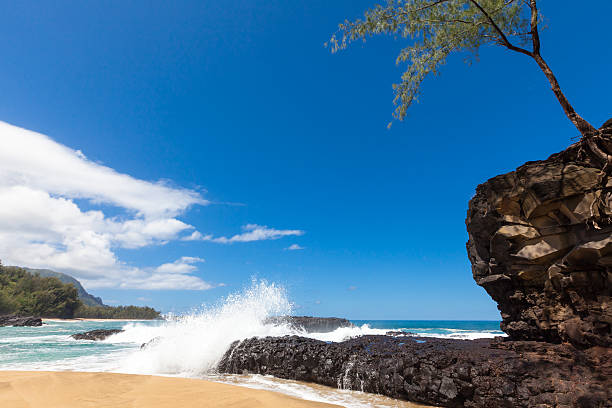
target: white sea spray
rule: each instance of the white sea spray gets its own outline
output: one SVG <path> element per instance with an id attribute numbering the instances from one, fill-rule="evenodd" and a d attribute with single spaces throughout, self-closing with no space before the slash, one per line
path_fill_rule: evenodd
<path id="1" fill-rule="evenodd" d="M 278 336 L 294 333 L 287 325 L 272 325 L 263 323 L 266 318 L 275 315 L 291 314 L 291 305 L 283 287 L 263 281 L 254 281 L 250 287 L 241 292 L 230 295 L 219 304 L 179 317 L 175 317 L 161 325 L 153 327 L 145 324 L 129 324 L 124 327 L 125 331 L 107 339 L 106 342 L 125 342 L 141 344 L 154 340 L 150 345 L 128 356 L 121 364 L 121 371 L 132 373 L 163 374 L 193 376 L 197 376 L 212 372 L 232 342 L 256 336 Z"/>

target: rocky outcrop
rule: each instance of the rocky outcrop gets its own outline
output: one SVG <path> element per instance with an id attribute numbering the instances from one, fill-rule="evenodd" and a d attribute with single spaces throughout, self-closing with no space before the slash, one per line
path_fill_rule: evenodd
<path id="1" fill-rule="evenodd" d="M 612 356 L 609 348 L 596 347 L 586 350 L 579 350 L 568 344 L 553 345 L 537 342 L 490 340 L 454 340 L 400 336 L 365 336 L 338 343 L 333 343 L 295 336 L 255 338 L 233 343 L 217 368 L 225 373 L 255 373 L 302 381 L 313 382 L 329 386 L 381 394 L 395 398 L 448 407 L 557 407 L 561 408 L 580 407 L 612 407 Z"/>
<path id="2" fill-rule="evenodd" d="M 297 329 L 306 331 L 308 333 L 324 333 L 331 332 L 339 328 L 348 327 L 355 327 L 349 320 L 341 318 L 331 317 L 325 318 L 321 317 L 301 316 L 280 316 L 278 317 L 271 317 L 266 319 L 263 323 L 274 324 L 288 324 Z"/>
<path id="3" fill-rule="evenodd" d="M 124 331 L 120 329 L 98 329 L 92 330 L 87 332 L 74 334 L 70 336 L 76 340 L 87 340 L 98 341 L 103 340 L 112 335 L 120 333 Z"/>
<path id="4" fill-rule="evenodd" d="M 42 326 L 42 319 L 38 317 L 20 317 L 13 315 L 6 315 L 4 316 L 0 316 L 0 327 L 5 326 L 19 326 L 17 327 L 32 326 L 30 327 Z"/>
<path id="5" fill-rule="evenodd" d="M 612 407 L 612 301 L 612 177 L 608 176 L 612 169 L 595 162 L 581 144 L 577 143 L 543 161 L 530 162 L 507 174 L 496 177 L 479 186 L 470 203 L 466 222 L 469 236 L 467 247 L 474 279 L 497 301 L 503 321 L 500 328 L 510 335 L 508 339 L 478 340 L 473 341 L 424 338 L 398 332 L 389 332 L 387 336 L 365 336 L 338 343 L 326 342 L 300 337 L 255 338 L 233 343 L 218 366 L 222 373 L 255 373 L 386 395 L 395 398 L 449 407 L 585 407 Z M 602 132 L 612 137 L 612 119 Z"/>
<path id="6" fill-rule="evenodd" d="M 501 327 L 513 339 L 539 340 L 557 343 L 567 341 L 578 347 L 602 346 L 611 347 L 612 307 L 612 178 L 601 171 L 602 166 L 593 162 L 578 143 L 544 161 L 529 162 L 512 172 L 495 177 L 480 185 L 470 203 L 466 221 L 469 238 L 467 247 L 474 278 L 497 303 L 503 320 Z M 612 127 L 603 130 L 611 134 Z"/>

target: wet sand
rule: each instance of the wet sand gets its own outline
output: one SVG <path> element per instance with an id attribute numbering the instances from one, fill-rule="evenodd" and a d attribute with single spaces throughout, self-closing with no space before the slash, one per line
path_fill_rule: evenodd
<path id="1" fill-rule="evenodd" d="M 194 379 L 106 373 L 0 371 L 0 407 L 15 408 L 196 408 L 256 408 L 260 407 L 279 408 L 326 408 L 339 407 L 334 405 L 302 400 L 278 393 Z"/>

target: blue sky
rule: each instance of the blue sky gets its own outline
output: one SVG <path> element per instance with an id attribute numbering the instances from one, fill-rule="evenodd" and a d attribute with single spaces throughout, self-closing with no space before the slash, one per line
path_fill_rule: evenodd
<path id="1" fill-rule="evenodd" d="M 566 147 L 577 133 L 556 102 L 543 75 L 529 58 L 499 49 L 482 49 L 479 63 L 464 65 L 462 54 L 450 58 L 439 77 L 425 81 L 419 103 L 410 109 L 408 118 L 386 129 L 393 110 L 391 84 L 397 81 L 403 67 L 393 64 L 403 41 L 378 37 L 333 56 L 323 45 L 344 18 L 357 18 L 373 1 L 229 1 L 7 2 L 0 3 L 0 121 L 43 134 L 69 149 L 41 173 L 54 173 L 76 149 L 82 152 L 91 171 L 130 175 L 127 187 L 157 195 L 145 212 L 140 204 L 119 202 L 120 182 L 112 178 L 80 188 L 80 194 L 61 186 L 51 190 L 32 174 L 32 181 L 53 204 L 74 205 L 79 216 L 99 211 L 105 219 L 149 221 L 149 212 L 161 211 L 170 225 L 176 220 L 191 228 L 161 232 L 139 245 L 114 237 L 109 251 L 119 266 L 116 271 L 99 264 L 108 281 L 90 290 L 109 302 L 153 305 L 165 311 L 181 311 L 216 299 L 248 285 L 252 276 L 284 284 L 299 314 L 333 315 L 359 319 L 498 319 L 495 303 L 473 281 L 465 250 L 465 214 L 477 184 L 530 160 L 542 159 Z M 597 127 L 612 115 L 604 99 L 612 90 L 608 79 L 611 61 L 604 32 L 612 5 L 600 0 L 582 8 L 568 2 L 541 2 L 548 27 L 542 34 L 542 51 L 578 112 Z M 207 290 L 141 289 L 152 285 L 132 283 L 118 289 L 124 273 L 173 273 L 177 264 L 180 276 L 192 277 L 211 286 Z M 267 239 L 223 244 L 218 237 L 241 236 L 252 223 Z M 15 263 L 46 266 L 1 243 L 2 248 Z M 199 196 L 176 210 L 166 208 L 176 193 Z M 0 221 L 5 238 L 28 235 L 17 226 Z M 91 253 L 78 271 L 63 269 L 87 281 L 87 264 L 98 255 Z M 15 129 L 0 134 L 0 141 L 8 147 L 20 133 Z M 65 250 L 65 236 L 53 230 L 55 252 Z M 180 240 L 196 230 L 208 240 Z M 76 167 L 64 168 L 64 179 L 69 186 Z M 45 162 L 45 150 L 34 158 Z M 286 250 L 294 244 L 305 249 Z"/>

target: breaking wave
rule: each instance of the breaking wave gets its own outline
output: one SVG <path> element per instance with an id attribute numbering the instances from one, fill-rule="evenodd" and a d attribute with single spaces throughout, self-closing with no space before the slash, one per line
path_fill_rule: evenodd
<path id="1" fill-rule="evenodd" d="M 292 306 L 283 287 L 266 281 L 253 281 L 250 287 L 239 293 L 232 294 L 215 306 L 204 308 L 184 316 L 168 316 L 168 320 L 155 325 L 138 322 L 127 323 L 124 327 L 124 332 L 110 337 L 104 342 L 135 346 L 147 343 L 141 350 L 127 354 L 119 361 L 115 360 L 113 369 L 128 373 L 174 375 L 196 377 L 211 373 L 234 341 L 255 337 L 297 335 L 330 342 L 338 342 L 351 338 L 366 335 L 385 335 L 390 329 L 372 328 L 366 323 L 360 326 L 339 328 L 329 333 L 309 333 L 281 323 L 266 323 L 266 319 L 272 316 L 291 315 Z M 491 332 L 451 329 L 437 330 L 433 332 L 429 329 L 400 329 L 420 336 L 465 339 L 492 337 L 500 334 Z"/>
<path id="2" fill-rule="evenodd" d="M 121 371 L 132 373 L 165 374 L 187 376 L 200 376 L 214 369 L 232 342 L 255 336 L 280 336 L 293 333 L 287 325 L 268 325 L 263 322 L 266 318 L 275 315 L 291 314 L 291 305 L 283 288 L 275 284 L 259 280 L 240 293 L 230 295 L 218 305 L 200 310 L 184 316 L 169 316 L 168 320 L 157 326 L 135 323 L 126 324 L 123 332 L 109 338 L 105 342 L 124 343 L 149 344 L 141 350 L 128 356 L 121 364 Z"/>

